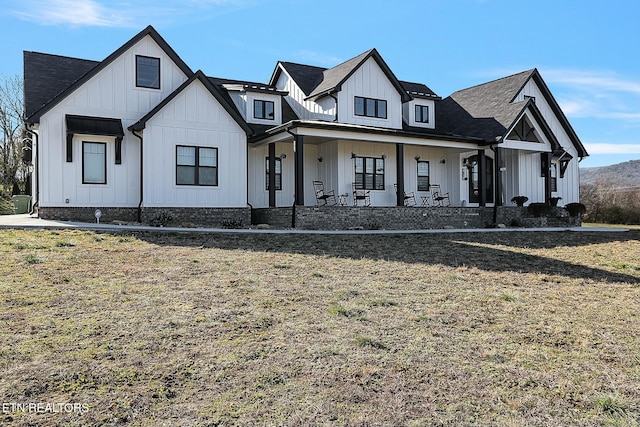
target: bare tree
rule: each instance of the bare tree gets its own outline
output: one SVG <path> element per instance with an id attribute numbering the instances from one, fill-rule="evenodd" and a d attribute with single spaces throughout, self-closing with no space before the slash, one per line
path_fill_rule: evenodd
<path id="1" fill-rule="evenodd" d="M 1 192 L 5 194 L 12 192 L 15 185 L 19 187 L 21 192 L 25 191 L 26 182 L 29 174 L 28 166 L 23 160 L 23 150 L 31 145 L 24 128 L 23 119 L 24 106 L 23 101 L 23 81 L 19 76 L 9 77 L 0 75 L 0 180 Z"/>

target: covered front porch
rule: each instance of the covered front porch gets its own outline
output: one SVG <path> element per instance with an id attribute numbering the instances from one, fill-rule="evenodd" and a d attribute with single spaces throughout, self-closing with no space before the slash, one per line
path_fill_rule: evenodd
<path id="1" fill-rule="evenodd" d="M 252 143 L 249 150 L 249 204 L 255 208 L 301 206 L 319 206 L 338 204 L 344 206 L 364 205 L 355 198 L 355 192 L 367 194 L 366 205 L 370 207 L 415 206 L 427 207 L 443 205 L 434 199 L 434 188 L 448 197 L 444 205 L 456 207 L 504 205 L 502 177 L 506 170 L 496 166 L 502 164 L 500 148 L 487 146 L 480 140 L 442 135 L 415 135 L 409 132 L 367 128 L 342 124 L 307 122 L 285 125 L 272 135 Z M 329 199 L 320 199 L 314 182 L 320 182 L 327 194 L 334 195 Z"/>

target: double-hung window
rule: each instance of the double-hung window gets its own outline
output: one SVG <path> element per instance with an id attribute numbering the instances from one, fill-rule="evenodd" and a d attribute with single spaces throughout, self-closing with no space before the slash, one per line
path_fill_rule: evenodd
<path id="1" fill-rule="evenodd" d="M 430 180 L 429 161 L 418 160 L 417 165 L 417 191 L 429 191 L 430 187 Z"/>
<path id="2" fill-rule="evenodd" d="M 354 111 L 355 115 L 369 117 L 387 119 L 387 101 L 383 100 L 361 97 L 355 96 L 355 107 Z"/>
<path id="3" fill-rule="evenodd" d="M 208 186 L 218 186 L 218 148 L 190 146 L 176 146 L 176 185 L 183 185 Z"/>
<path id="4" fill-rule="evenodd" d="M 418 123 L 429 123 L 429 106 L 421 105 L 416 105 L 415 108 L 415 121 Z"/>
<path id="5" fill-rule="evenodd" d="M 274 120 L 274 102 L 272 101 L 258 100 L 254 100 L 253 104 L 254 106 L 254 118 L 259 119 Z"/>
<path id="6" fill-rule="evenodd" d="M 106 184 L 106 143 L 88 142 L 82 142 L 82 180 L 83 184 Z"/>
<path id="7" fill-rule="evenodd" d="M 279 158 L 275 158 L 275 190 L 282 190 L 282 160 Z M 269 190 L 269 171 L 270 173 L 269 164 L 269 159 L 267 156 L 266 161 L 266 190 Z"/>
<path id="8" fill-rule="evenodd" d="M 355 157 L 355 189 L 380 190 L 384 190 L 384 158 L 359 157 Z"/>
<path id="9" fill-rule="evenodd" d="M 156 89 L 160 89 L 160 58 L 141 56 L 137 55 L 136 58 L 136 86 L 138 87 Z"/>

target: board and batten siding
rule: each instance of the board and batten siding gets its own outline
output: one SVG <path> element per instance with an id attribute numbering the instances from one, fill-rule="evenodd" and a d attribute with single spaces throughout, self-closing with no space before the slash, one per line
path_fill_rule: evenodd
<path id="1" fill-rule="evenodd" d="M 140 118 L 183 83 L 187 78 L 151 37 L 147 35 L 102 70 L 78 88 L 41 117 L 38 131 L 39 139 L 39 171 L 41 184 L 39 206 L 97 207 L 102 206 L 135 207 L 139 204 L 139 140 L 125 129 Z M 115 147 L 114 138 L 83 135 L 75 135 L 73 142 L 73 162 L 66 162 L 66 127 L 65 118 L 67 114 L 121 119 L 125 133 L 122 145 L 122 164 L 115 165 Z M 107 164 L 107 184 L 82 184 L 82 141 L 106 142 Z M 136 87 L 135 75 L 136 71 L 135 55 L 141 55 L 161 58 L 161 88 L 157 90 Z"/>
<path id="2" fill-rule="evenodd" d="M 249 157 L 248 177 L 249 183 L 248 192 L 249 204 L 255 208 L 264 208 L 269 207 L 269 193 L 266 186 L 266 160 L 268 156 L 268 145 L 263 145 L 258 147 L 250 148 L 248 153 Z M 294 155 L 292 143 L 276 143 L 276 157 L 285 154 L 285 158 L 281 159 L 281 168 L 282 190 L 276 190 L 276 207 L 291 207 L 294 203 Z"/>
<path id="3" fill-rule="evenodd" d="M 559 142 L 563 149 L 567 151 L 573 158 L 570 162 L 563 178 L 560 178 L 560 172 L 558 164 L 558 191 L 551 195 L 562 197 L 561 204 L 565 204 L 579 201 L 579 162 L 578 153 L 571 140 L 537 85 L 533 79 L 530 79 L 515 99 L 517 101 L 524 100 L 524 96 L 534 96 L 537 107 Z"/>
<path id="4" fill-rule="evenodd" d="M 369 58 L 350 76 L 342 86 L 342 90 L 338 94 L 338 121 L 342 123 L 348 123 L 397 129 L 402 129 L 402 103 L 400 94 L 373 58 Z M 387 119 L 359 116 L 355 115 L 355 104 L 354 100 L 356 96 L 383 100 L 387 101 Z"/>
<path id="5" fill-rule="evenodd" d="M 147 122 L 144 132 L 144 207 L 247 207 L 247 150 L 246 135 L 243 130 L 203 85 L 200 81 L 195 80 Z M 218 148 L 218 186 L 193 186 L 176 184 L 176 149 L 177 145 Z"/>
<path id="6" fill-rule="evenodd" d="M 306 95 L 302 90 L 282 67 L 281 71 L 276 83 L 276 89 L 289 93 L 285 97 L 285 102 L 289 102 L 289 104 L 299 118 L 305 120 L 321 120 L 332 121 L 335 117 L 335 100 L 330 97 L 326 97 L 317 101 L 305 100 Z"/>

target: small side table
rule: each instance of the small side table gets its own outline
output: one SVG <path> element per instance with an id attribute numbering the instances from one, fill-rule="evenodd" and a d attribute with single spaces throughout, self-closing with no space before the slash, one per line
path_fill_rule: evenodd
<path id="1" fill-rule="evenodd" d="M 347 206 L 347 203 L 348 193 L 343 193 L 345 194 L 341 194 L 337 197 L 339 197 L 339 206 Z"/>
<path id="2" fill-rule="evenodd" d="M 428 196 L 421 196 L 422 202 L 421 206 L 424 207 L 430 207 L 431 205 L 430 201 L 429 200 L 430 197 Z"/>

